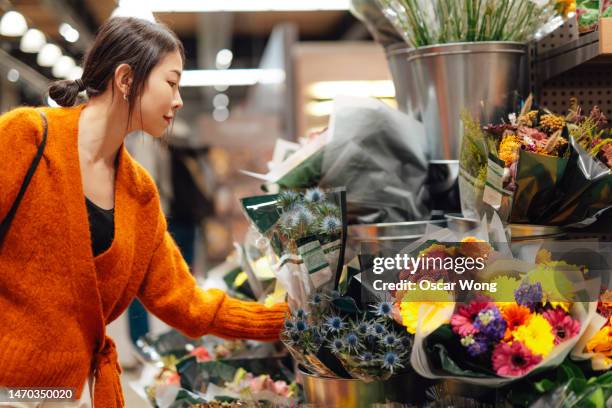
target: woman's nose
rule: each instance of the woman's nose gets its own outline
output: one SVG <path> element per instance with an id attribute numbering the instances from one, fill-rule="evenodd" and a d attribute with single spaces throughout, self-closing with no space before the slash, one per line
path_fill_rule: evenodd
<path id="1" fill-rule="evenodd" d="M 183 106 L 183 101 L 179 92 L 178 91 L 175 99 L 173 103 L 173 108 L 176 110 L 181 109 Z"/>

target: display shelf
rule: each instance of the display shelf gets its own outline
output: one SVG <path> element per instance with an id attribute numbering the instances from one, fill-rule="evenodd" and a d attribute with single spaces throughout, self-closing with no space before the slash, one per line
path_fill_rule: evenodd
<path id="1" fill-rule="evenodd" d="M 602 64 L 612 64 L 612 18 L 602 18 L 599 24 L 599 30 L 579 36 L 557 47 L 544 52 L 539 52 L 535 57 L 535 66 L 538 83 L 543 83 L 551 79 L 560 74 L 586 63 Z"/>

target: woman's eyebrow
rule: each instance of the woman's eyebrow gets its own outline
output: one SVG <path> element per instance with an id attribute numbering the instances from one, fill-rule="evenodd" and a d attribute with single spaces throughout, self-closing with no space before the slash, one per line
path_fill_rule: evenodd
<path id="1" fill-rule="evenodd" d="M 177 74 L 180 79 L 181 75 L 181 72 L 177 70 L 174 69 L 170 71 L 173 72 Z"/>

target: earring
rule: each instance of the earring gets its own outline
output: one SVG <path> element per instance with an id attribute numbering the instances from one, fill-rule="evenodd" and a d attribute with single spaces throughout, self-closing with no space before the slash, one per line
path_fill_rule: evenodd
<path id="1" fill-rule="evenodd" d="M 123 98 L 126 102 L 128 99 L 127 94 L 123 94 Z"/>

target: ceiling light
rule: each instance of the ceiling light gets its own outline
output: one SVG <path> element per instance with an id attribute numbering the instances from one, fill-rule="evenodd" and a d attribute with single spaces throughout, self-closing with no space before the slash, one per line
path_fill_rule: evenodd
<path id="1" fill-rule="evenodd" d="M 74 60 L 70 57 L 66 56 L 61 56 L 58 60 L 53 66 L 52 70 L 52 74 L 57 78 L 67 78 L 73 69 L 76 65 Z"/>
<path id="2" fill-rule="evenodd" d="M 20 74 L 18 70 L 14 68 L 12 68 L 8 71 L 7 76 L 7 80 L 14 83 L 18 81 L 20 77 Z"/>
<path id="3" fill-rule="evenodd" d="M 228 119 L 229 117 L 229 110 L 225 107 L 218 107 L 220 108 L 215 108 L 213 112 L 213 119 L 218 122 L 222 122 Z"/>
<path id="4" fill-rule="evenodd" d="M 308 94 L 313 98 L 323 100 L 328 99 L 332 99 L 340 95 L 385 98 L 393 98 L 395 94 L 395 90 L 392 81 L 386 80 L 374 80 L 372 81 L 332 81 L 318 82 L 311 85 L 308 90 Z"/>
<path id="5" fill-rule="evenodd" d="M 60 49 L 57 45 L 48 43 L 43 46 L 39 52 L 37 58 L 37 62 L 40 66 L 45 67 L 50 67 L 54 65 L 59 59 L 63 55 Z"/>
<path id="6" fill-rule="evenodd" d="M 218 52 L 216 56 L 216 60 L 215 64 L 217 69 L 226 69 L 230 67 L 233 57 L 233 52 L 227 49 L 223 49 Z"/>
<path id="7" fill-rule="evenodd" d="M 0 21 L 0 34 L 4 36 L 17 37 L 23 35 L 28 29 L 26 21 L 24 17 L 21 13 L 14 11 L 9 11 L 4 15 Z"/>
<path id="8" fill-rule="evenodd" d="M 149 0 L 147 4 L 153 12 L 237 12 L 260 11 L 305 11 L 328 10 L 349 10 L 350 6 L 350 0 L 204 0 L 175 0 L 171 1 L 165 0 Z"/>
<path id="9" fill-rule="evenodd" d="M 281 69 L 234 69 L 232 70 L 190 70 L 184 71 L 181 78 L 180 85 L 184 87 L 207 86 L 216 86 L 220 85 L 233 86 L 245 86 L 254 85 L 258 83 L 282 83 L 285 79 L 285 72 Z"/>
<path id="10" fill-rule="evenodd" d="M 213 106 L 216 108 L 223 107 L 227 107 L 229 103 L 229 97 L 225 94 L 222 93 L 215 95 L 213 99 Z"/>
<path id="11" fill-rule="evenodd" d="M 62 23 L 59 28 L 59 32 L 65 40 L 71 43 L 75 43 L 79 38 L 79 32 L 70 25 L 71 24 L 66 23 Z"/>
<path id="12" fill-rule="evenodd" d="M 20 48 L 22 52 L 29 53 L 35 53 L 39 52 L 41 48 L 45 45 L 46 41 L 45 35 L 41 31 L 37 29 L 29 29 L 21 39 L 20 44 Z"/>
<path id="13" fill-rule="evenodd" d="M 71 70 L 66 77 L 66 79 L 74 80 L 82 78 L 83 73 L 83 69 L 80 67 L 77 66 L 71 69 Z"/>

